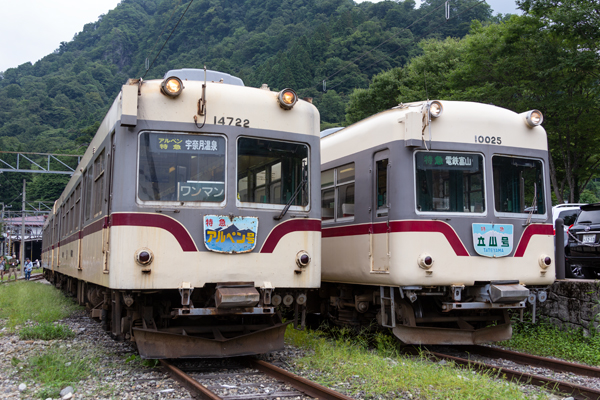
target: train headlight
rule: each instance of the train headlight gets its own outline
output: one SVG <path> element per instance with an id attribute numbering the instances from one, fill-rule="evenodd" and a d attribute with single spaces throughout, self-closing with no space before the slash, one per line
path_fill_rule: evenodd
<path id="1" fill-rule="evenodd" d="M 298 252 L 296 257 L 296 261 L 297 265 L 301 268 L 304 268 L 308 266 L 311 261 L 311 257 L 310 256 L 306 251 L 302 250 L 303 251 Z"/>
<path id="2" fill-rule="evenodd" d="M 432 101 L 429 105 L 429 111 L 430 117 L 435 118 L 440 117 L 443 112 L 443 107 L 440 101 Z"/>
<path id="3" fill-rule="evenodd" d="M 176 97 L 181 93 L 184 88 L 182 82 L 179 78 L 175 77 L 170 77 L 166 79 L 161 83 L 161 89 L 162 93 L 171 97 Z"/>
<path id="4" fill-rule="evenodd" d="M 430 269 L 433 265 L 434 262 L 432 256 L 428 254 L 424 253 L 418 257 L 418 263 L 419 267 L 426 270 Z"/>
<path id="5" fill-rule="evenodd" d="M 525 117 L 525 121 L 528 127 L 533 128 L 540 125 L 543 121 L 543 114 L 538 110 L 531 110 L 521 114 Z"/>
<path id="6" fill-rule="evenodd" d="M 552 259 L 550 256 L 546 255 L 541 255 L 539 258 L 539 264 L 542 269 L 546 269 L 552 265 Z"/>
<path id="7" fill-rule="evenodd" d="M 296 103 L 298 99 L 296 94 L 294 90 L 290 89 L 285 89 L 278 93 L 278 100 L 280 105 L 283 109 L 288 110 L 292 108 Z"/>
<path id="8" fill-rule="evenodd" d="M 152 263 L 153 259 L 153 253 L 149 249 L 143 248 L 138 250 L 137 250 L 135 254 L 135 259 L 137 263 L 144 267 L 148 266 Z"/>

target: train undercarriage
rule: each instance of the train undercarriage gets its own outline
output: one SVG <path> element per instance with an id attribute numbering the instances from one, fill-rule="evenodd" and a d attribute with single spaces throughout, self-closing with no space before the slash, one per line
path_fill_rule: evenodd
<path id="1" fill-rule="evenodd" d="M 232 282 L 206 285 L 202 289 L 183 284 L 179 289 L 159 290 L 116 290 L 93 284 L 46 269 L 43 274 L 47 280 L 58 288 L 75 297 L 78 303 L 88 309 L 92 317 L 100 320 L 103 328 L 115 339 L 135 342 L 141 357 L 148 359 L 185 358 L 217 358 L 267 353 L 284 348 L 284 335 L 287 325 L 293 322 L 296 326 L 303 327 L 306 313 L 306 290 L 292 289 L 280 292 L 272 289 L 255 289 L 253 282 Z M 284 322 L 279 310 L 286 308 L 295 312 L 294 321 Z"/>
<path id="2" fill-rule="evenodd" d="M 437 344 L 458 345 L 477 344 L 510 339 L 512 331 L 508 309 L 524 309 L 528 302 L 535 307 L 536 301 L 544 302 L 547 296 L 544 288 L 527 288 L 516 281 L 504 281 L 502 282 L 480 282 L 471 287 L 456 286 L 446 287 L 426 287 L 414 286 L 396 287 L 349 285 L 323 282 L 319 294 L 321 301 L 321 315 L 326 316 L 333 324 L 353 327 L 358 330 L 375 326 L 382 328 L 390 328 L 395 336 L 405 344 Z"/>

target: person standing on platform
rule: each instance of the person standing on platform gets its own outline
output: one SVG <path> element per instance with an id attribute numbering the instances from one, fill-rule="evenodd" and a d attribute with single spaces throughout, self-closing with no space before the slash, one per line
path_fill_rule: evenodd
<path id="1" fill-rule="evenodd" d="M 29 258 L 26 258 L 26 260 L 24 264 L 24 268 L 25 280 L 30 280 L 31 273 L 33 268 L 33 265 Z"/>

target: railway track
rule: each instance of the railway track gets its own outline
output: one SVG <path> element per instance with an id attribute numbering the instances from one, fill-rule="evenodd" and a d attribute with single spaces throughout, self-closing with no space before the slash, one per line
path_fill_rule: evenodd
<path id="1" fill-rule="evenodd" d="M 37 273 L 39 274 L 32 274 L 30 278 L 30 281 L 35 281 L 39 280 L 44 279 L 44 277 L 42 273 Z M 16 282 L 16 281 L 11 279 L 10 281 L 3 280 L 1 283 L 12 283 Z M 23 276 L 19 276 L 17 279 L 17 281 L 21 281 L 25 281 L 25 278 Z"/>
<path id="2" fill-rule="evenodd" d="M 505 379 L 510 381 L 539 386 L 552 390 L 556 390 L 578 399 L 588 400 L 593 399 L 600 399 L 600 389 L 587 387 L 563 380 L 570 375 L 576 375 L 600 379 L 600 368 L 520 353 L 512 351 L 482 346 L 456 346 L 437 351 L 437 347 L 428 347 L 427 352 L 432 359 L 451 361 L 457 364 L 468 366 L 484 371 L 490 371 Z M 557 373 L 557 377 L 551 377 L 528 373 L 505 367 L 498 366 L 498 360 L 505 360 L 519 364 L 550 370 Z M 414 349 L 413 354 L 418 351 Z"/>
<path id="3" fill-rule="evenodd" d="M 296 399 L 304 399 L 317 398 L 321 400 L 352 400 L 352 398 L 293 374 L 270 363 L 252 358 L 243 358 L 235 360 L 236 364 L 229 363 L 223 366 L 210 368 L 185 366 L 179 367 L 165 360 L 161 360 L 162 365 L 171 375 L 176 380 L 189 390 L 195 398 L 211 400 L 237 400 L 291 398 Z"/>

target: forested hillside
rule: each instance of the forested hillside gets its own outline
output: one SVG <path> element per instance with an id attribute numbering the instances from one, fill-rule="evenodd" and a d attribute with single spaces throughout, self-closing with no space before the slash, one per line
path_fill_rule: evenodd
<path id="1" fill-rule="evenodd" d="M 443 0 L 427 0 L 417 9 L 414 0 L 355 3 L 351 0 L 132 0 L 123 0 L 116 9 L 88 24 L 69 42 L 63 42 L 57 50 L 34 64 L 27 63 L 0 73 L 0 150 L 81 154 L 95 132 L 104 114 L 125 81 L 131 77 L 161 78 L 167 70 L 177 68 L 207 68 L 226 72 L 240 77 L 250 86 L 269 85 L 272 89 L 295 88 L 302 97 L 312 97 L 321 114 L 324 127 L 345 123 L 345 107 L 354 88 L 367 88 L 375 74 L 403 65 L 422 52 L 417 43 L 423 38 L 465 37 L 474 18 L 485 24 L 492 20 L 490 6 L 477 0 L 457 0 L 452 2 L 451 20 L 445 21 Z M 28 198 L 32 200 L 54 200 L 61 191 L 65 177 L 28 174 L 5 173 L 0 180 L 0 200 L 8 204 L 18 195 L 23 177 L 29 180 Z M 184 12 L 184 17 L 155 62 L 154 58 Z M 145 60 L 154 65 L 146 74 Z M 323 80 L 326 80 L 327 91 L 323 91 Z"/>

